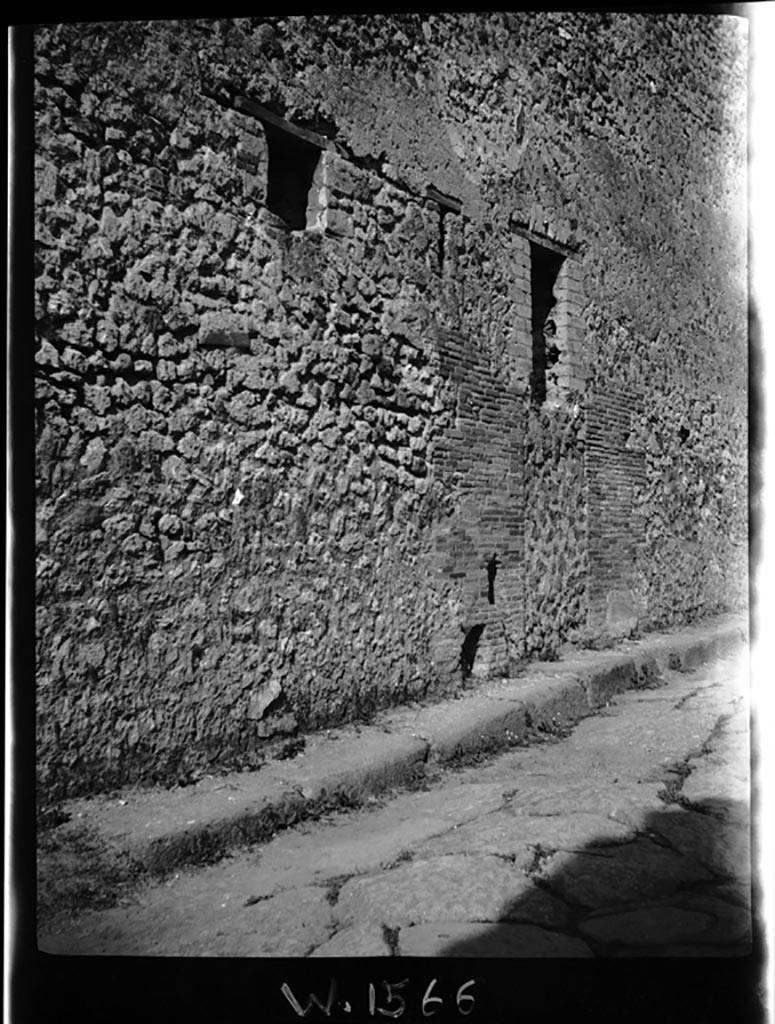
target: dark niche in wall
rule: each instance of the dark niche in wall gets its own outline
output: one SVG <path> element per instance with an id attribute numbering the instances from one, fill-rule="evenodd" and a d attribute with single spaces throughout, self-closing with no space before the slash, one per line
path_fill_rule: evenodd
<path id="1" fill-rule="evenodd" d="M 437 269 L 440 274 L 444 273 L 447 242 L 447 235 L 445 219 L 449 214 L 460 214 L 462 207 L 462 202 L 456 198 L 441 192 L 432 186 L 428 186 L 426 190 L 427 197 L 435 203 L 439 213 L 437 245 Z"/>
<path id="2" fill-rule="evenodd" d="M 530 245 L 531 263 L 531 317 L 532 351 L 531 393 L 536 404 L 542 404 L 546 398 L 547 386 L 547 374 L 559 359 L 556 322 L 552 316 L 558 297 L 555 293 L 555 287 L 564 259 L 562 254 L 531 241 Z"/>
<path id="3" fill-rule="evenodd" d="M 264 123 L 268 151 L 267 208 L 282 219 L 289 229 L 300 230 L 306 228 L 308 199 L 321 151 L 319 147 L 297 135 L 271 124 Z"/>
<path id="4" fill-rule="evenodd" d="M 461 648 L 461 653 L 460 660 L 463 679 L 467 679 L 471 675 L 473 668 L 480 640 L 485 627 L 485 624 L 476 624 L 467 631 Z"/>

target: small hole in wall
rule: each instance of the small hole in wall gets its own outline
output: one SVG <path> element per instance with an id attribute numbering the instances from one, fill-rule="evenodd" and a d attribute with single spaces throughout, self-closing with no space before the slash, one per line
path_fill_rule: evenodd
<path id="1" fill-rule="evenodd" d="M 306 228 L 306 214 L 309 194 L 321 152 L 318 147 L 302 138 L 265 122 L 264 127 L 268 151 L 267 208 L 282 219 L 291 230 L 300 230 Z"/>
<path id="2" fill-rule="evenodd" d="M 682 426 L 679 430 L 679 439 L 682 444 L 685 444 L 689 437 L 690 433 L 689 429 L 685 426 Z"/>
<path id="3" fill-rule="evenodd" d="M 461 653 L 460 660 L 463 679 L 467 679 L 471 675 L 473 668 L 481 636 L 485 628 L 485 624 L 476 624 L 467 631 L 461 649 Z"/>

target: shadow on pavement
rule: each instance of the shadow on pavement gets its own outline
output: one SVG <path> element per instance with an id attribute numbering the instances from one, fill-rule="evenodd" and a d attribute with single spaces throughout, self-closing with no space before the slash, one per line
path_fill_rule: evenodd
<path id="1" fill-rule="evenodd" d="M 665 806 L 665 810 L 649 814 L 631 842 L 593 841 L 580 849 L 554 850 L 538 847 L 528 874 L 534 886 L 505 905 L 497 924 L 447 924 L 438 930 L 438 957 L 738 957 L 750 954 L 752 946 L 750 833 L 750 810 L 746 802 L 707 798 L 700 807 Z"/>

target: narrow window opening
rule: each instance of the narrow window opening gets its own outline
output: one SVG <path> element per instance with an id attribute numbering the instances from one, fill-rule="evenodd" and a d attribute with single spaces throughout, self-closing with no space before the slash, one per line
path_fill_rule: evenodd
<path id="1" fill-rule="evenodd" d="M 495 591 L 494 587 L 497 570 L 501 563 L 498 559 L 497 553 L 493 553 L 486 563 L 487 576 L 488 580 L 488 585 L 487 596 L 489 604 L 495 604 Z"/>
<path id="2" fill-rule="evenodd" d="M 557 328 L 553 313 L 558 297 L 554 292 L 564 258 L 561 254 L 531 241 L 530 245 L 531 263 L 531 318 L 532 352 L 531 392 L 535 402 L 540 405 L 545 401 L 547 392 L 547 377 L 559 359 L 560 351 L 557 341 Z"/>
<path id="3" fill-rule="evenodd" d="M 425 195 L 436 205 L 439 217 L 438 224 L 437 249 L 437 259 L 438 273 L 442 276 L 444 272 L 447 243 L 447 231 L 446 218 L 449 213 L 460 214 L 462 209 L 462 204 L 460 200 L 441 192 L 432 186 L 427 186 Z"/>
<path id="4" fill-rule="evenodd" d="M 445 220 L 446 210 L 440 207 L 439 212 L 438 254 L 438 260 L 439 272 L 443 275 L 444 268 L 446 241 Z"/>
<path id="5" fill-rule="evenodd" d="M 306 228 L 309 195 L 320 157 L 320 148 L 300 137 L 268 123 L 264 123 L 268 152 L 268 171 L 266 204 L 269 210 L 281 218 L 290 229 L 298 230 Z"/>

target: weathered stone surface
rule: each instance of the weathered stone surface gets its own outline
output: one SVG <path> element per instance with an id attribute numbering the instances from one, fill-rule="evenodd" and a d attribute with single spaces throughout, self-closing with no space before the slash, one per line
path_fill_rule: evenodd
<path id="1" fill-rule="evenodd" d="M 478 854 L 447 856 L 403 864 L 390 871 L 348 881 L 341 889 L 336 907 L 337 919 L 344 923 L 367 922 L 384 923 L 391 927 L 431 921 L 435 919 L 497 921 L 506 908 L 524 892 L 532 889 L 532 883 L 514 867 L 500 858 Z"/>
<path id="2" fill-rule="evenodd" d="M 529 925 L 466 923 L 451 920 L 401 929 L 399 936 L 400 956 L 447 957 L 592 957 L 592 952 L 583 941 Z"/>
<path id="3" fill-rule="evenodd" d="M 527 869 L 534 859 L 536 846 L 553 849 L 576 849 L 604 841 L 622 841 L 633 837 L 633 830 L 620 823 L 599 815 L 583 813 L 543 817 L 516 816 L 508 811 L 497 811 L 427 841 L 421 850 L 434 856 L 459 853 L 488 853 L 514 858 L 513 863 L 521 870 Z"/>
<path id="4" fill-rule="evenodd" d="M 750 781 L 744 764 L 736 770 L 732 770 L 726 759 L 715 761 L 709 757 L 702 765 L 696 767 L 683 783 L 680 795 L 686 800 L 722 817 L 734 818 L 747 813 L 745 809 L 749 806 L 751 791 Z"/>
<path id="5" fill-rule="evenodd" d="M 262 874 L 271 870 L 284 871 L 306 867 L 313 879 L 375 871 L 401 860 L 430 837 L 450 832 L 453 821 L 464 821 L 477 817 L 487 806 L 498 806 L 503 800 L 498 786 L 457 787 L 455 792 L 404 795 L 391 800 L 378 816 L 370 809 L 352 812 L 340 820 L 335 820 L 328 825 L 314 824 L 277 836 L 261 857 Z M 308 832 L 315 831 L 315 858 L 310 858 L 310 842 Z"/>
<path id="6" fill-rule="evenodd" d="M 571 903 L 594 907 L 636 899 L 651 899 L 672 893 L 687 883 L 708 880 L 713 876 L 696 861 L 644 841 L 638 841 L 621 846 L 592 848 L 576 853 L 560 852 L 548 858 L 540 870 L 540 876 L 550 888 Z"/>
<path id="7" fill-rule="evenodd" d="M 179 902 L 169 897 L 156 903 L 151 936 L 142 908 L 113 909 L 98 917 L 89 916 L 66 933 L 48 934 L 38 940 L 40 948 L 47 952 L 72 955 L 229 956 L 305 956 L 328 939 L 333 930 L 332 910 L 324 887 L 302 887 L 265 899 L 249 897 L 219 888 L 214 893 L 202 887 L 187 886 L 185 891 L 194 898 L 191 903 Z"/>
<path id="8" fill-rule="evenodd" d="M 651 822 L 651 828 L 669 842 L 670 846 L 681 853 L 698 861 L 718 875 L 738 878 L 750 875 L 750 836 L 747 829 L 738 821 L 720 820 L 712 816 L 683 810 L 677 810 L 661 814 Z"/>
<path id="9" fill-rule="evenodd" d="M 640 819 L 664 807 L 657 794 L 663 786 L 655 782 L 641 782 L 627 778 L 620 781 L 616 772 L 588 771 L 582 779 L 577 774 L 569 775 L 563 772 L 558 756 L 558 776 L 554 779 L 550 774 L 536 775 L 531 773 L 525 780 L 518 778 L 508 805 L 514 814 L 523 817 L 569 815 L 577 813 L 597 815 L 627 824 L 637 825 L 625 816 L 627 806 L 631 805 Z M 557 786 L 557 779 L 562 779 L 562 786 Z"/>
<path id="10" fill-rule="evenodd" d="M 750 943 L 752 934 L 752 919 L 750 905 L 739 905 L 727 902 L 724 886 L 718 886 L 703 894 L 687 893 L 680 898 L 680 905 L 685 908 L 712 916 L 714 923 L 701 937 L 695 937 L 694 941 L 722 944 Z"/>
<path id="11" fill-rule="evenodd" d="M 336 933 L 330 940 L 321 944 L 309 954 L 312 958 L 329 957 L 371 956 L 380 957 L 393 955 L 386 941 L 381 927 L 377 925 L 356 925 L 356 926 L 344 928 Z"/>
<path id="12" fill-rule="evenodd" d="M 39 512 L 37 600 L 38 786 L 51 801 L 130 784 L 175 784 L 216 770 L 251 769 L 293 730 L 315 730 L 513 672 L 525 656 L 544 657 L 630 629 L 667 625 L 746 604 L 747 316 L 745 229 L 737 208 L 746 173 L 744 37 L 732 19 L 666 15 L 448 12 L 368 19 L 323 14 L 276 29 L 261 17 L 201 25 L 157 22 L 43 26 L 36 34 L 36 494 Z M 244 111 L 247 95 L 290 113 L 297 132 L 313 123 L 331 142 L 285 152 L 282 129 Z M 89 621 L 106 654 L 98 669 L 85 655 L 81 626 Z M 554 360 L 545 337 L 541 292 L 553 294 Z M 568 247 L 553 283 L 543 279 L 558 244 Z M 532 726 L 550 730 L 564 724 L 559 706 Z M 528 725 L 529 709 L 502 725 Z M 298 173 L 274 174 L 299 158 Z"/>
<path id="13" fill-rule="evenodd" d="M 505 909 L 500 917 L 503 922 L 525 922 L 551 929 L 562 930 L 572 925 L 573 913 L 569 906 L 543 889 L 533 884 L 531 888 L 523 890 Z"/>
<path id="14" fill-rule="evenodd" d="M 333 925 L 332 909 L 325 888 L 307 887 L 287 892 L 242 908 L 238 919 L 234 924 L 230 941 L 222 945 L 222 955 L 231 956 L 292 957 L 305 956 L 318 946 L 330 935 Z"/>

